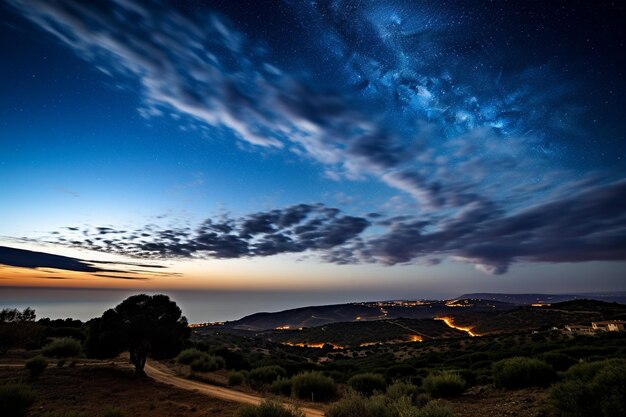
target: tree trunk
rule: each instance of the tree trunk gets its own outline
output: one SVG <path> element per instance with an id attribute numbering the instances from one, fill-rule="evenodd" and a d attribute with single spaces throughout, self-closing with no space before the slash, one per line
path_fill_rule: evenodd
<path id="1" fill-rule="evenodd" d="M 135 366 L 135 376 L 145 376 L 145 372 L 144 369 L 147 357 L 147 353 L 140 350 L 130 350 L 130 359 L 131 363 Z"/>

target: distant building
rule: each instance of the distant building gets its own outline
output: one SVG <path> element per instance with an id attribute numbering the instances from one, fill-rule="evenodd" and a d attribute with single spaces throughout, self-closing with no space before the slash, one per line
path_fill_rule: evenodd
<path id="1" fill-rule="evenodd" d="M 626 321 L 620 320 L 610 320 L 606 321 L 592 322 L 592 328 L 599 331 L 620 332 L 626 331 Z"/>
<path id="2" fill-rule="evenodd" d="M 591 326 L 590 326 L 570 324 L 565 326 L 566 330 L 572 333 L 581 334 L 590 334 L 590 335 L 595 333 L 595 329 Z"/>

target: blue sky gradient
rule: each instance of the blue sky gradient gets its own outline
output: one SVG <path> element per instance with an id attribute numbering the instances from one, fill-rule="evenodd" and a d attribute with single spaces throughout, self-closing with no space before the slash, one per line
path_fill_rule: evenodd
<path id="1" fill-rule="evenodd" d="M 144 261 L 166 264 L 173 276 L 150 275 L 153 286 L 184 287 L 184 277 L 193 277 L 194 285 L 210 287 L 224 279 L 223 263 L 237 261 L 233 274 L 246 277 L 237 286 L 280 287 L 303 267 L 324 275 L 305 274 L 308 288 L 331 278 L 338 288 L 361 278 L 368 286 L 384 280 L 393 288 L 440 292 L 451 285 L 489 290 L 489 280 L 503 279 L 494 288 L 533 291 L 623 289 L 626 269 L 626 125 L 622 119 L 626 108 L 623 7 L 612 3 L 530 2 L 442 2 L 427 1 L 203 2 L 117 1 L 103 2 L 11 0 L 0 6 L 0 142 L 0 181 L 7 204 L 0 206 L 0 232 L 4 245 L 89 260 L 110 256 L 123 262 Z"/>

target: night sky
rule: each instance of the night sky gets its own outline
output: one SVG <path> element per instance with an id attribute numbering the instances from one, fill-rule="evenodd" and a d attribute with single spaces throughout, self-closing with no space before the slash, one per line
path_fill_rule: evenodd
<path id="1" fill-rule="evenodd" d="M 542 292 L 626 290 L 626 5 L 618 1 L 196 1 L 94 1 L 8 0 L 0 5 L 0 221 L 0 286 L 121 287 L 143 288 L 380 290 L 381 297 L 401 294 L 411 297 L 479 291 Z"/>

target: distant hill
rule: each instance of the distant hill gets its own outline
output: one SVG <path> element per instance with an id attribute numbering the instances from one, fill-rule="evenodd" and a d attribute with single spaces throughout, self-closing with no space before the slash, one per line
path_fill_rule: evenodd
<path id="1" fill-rule="evenodd" d="M 533 300 L 532 305 L 521 305 L 493 300 L 467 298 L 443 301 L 392 301 L 357 303 L 307 307 L 272 313 L 257 313 L 217 327 L 212 325 L 210 330 L 251 338 L 261 338 L 269 342 L 299 346 L 318 347 L 365 347 L 370 345 L 404 343 L 468 336 L 513 333 L 527 333 L 534 330 L 546 330 L 554 327 L 562 329 L 567 324 L 590 325 L 592 321 L 617 319 L 626 320 L 626 305 L 594 300 L 576 299 L 558 303 L 546 303 L 555 300 L 527 294 L 513 300 Z"/>
<path id="2" fill-rule="evenodd" d="M 616 302 L 622 304 L 626 304 L 626 292 L 607 292 L 603 293 L 562 294 L 541 294 L 537 293 L 523 294 L 491 293 L 477 293 L 465 294 L 459 297 L 459 299 L 478 299 L 496 301 L 521 305 L 528 305 L 536 303 L 557 303 L 574 300 L 580 300 L 584 299 L 608 302 Z"/>
<path id="3" fill-rule="evenodd" d="M 260 331 L 279 328 L 286 329 L 295 329 L 321 326 L 333 323 L 346 322 L 371 321 L 390 319 L 408 318 L 413 319 L 427 319 L 454 314 L 461 310 L 477 312 L 482 311 L 503 311 L 516 308 L 516 305 L 497 301 L 490 301 L 466 299 L 462 300 L 436 301 L 390 301 L 355 303 L 297 308 L 273 313 L 256 313 L 235 321 L 225 323 L 225 327 L 240 330 Z"/>
<path id="4" fill-rule="evenodd" d="M 428 319 L 391 319 L 387 320 L 348 322 L 335 323 L 312 328 L 304 328 L 300 330 L 271 330 L 258 334 L 270 341 L 279 343 L 305 346 L 320 347 L 325 344 L 329 344 L 339 347 L 353 347 L 385 344 L 417 342 L 435 339 L 458 337 L 466 337 L 468 333 L 448 327 L 443 321 Z"/>
<path id="5" fill-rule="evenodd" d="M 578 324 L 589 325 L 593 321 L 626 318 L 626 305 L 592 300 L 572 300 L 543 307 L 521 306 L 513 310 L 488 312 L 473 312 L 469 311 L 462 314 L 454 315 L 454 320 L 457 325 L 469 327 L 476 333 L 480 334 L 505 333 L 543 329 L 554 327 L 562 328 L 565 324 Z"/>

